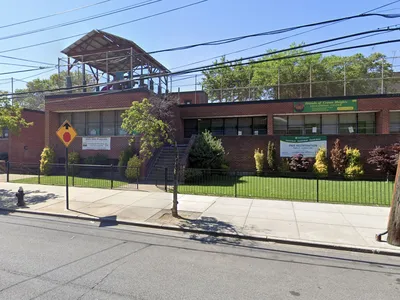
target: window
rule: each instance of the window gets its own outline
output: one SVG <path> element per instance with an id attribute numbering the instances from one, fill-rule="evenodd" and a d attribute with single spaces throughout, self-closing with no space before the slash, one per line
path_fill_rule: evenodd
<path id="1" fill-rule="evenodd" d="M 357 132 L 357 115 L 355 114 L 339 114 L 339 134 L 352 134 Z"/>
<path id="2" fill-rule="evenodd" d="M 8 128 L 4 128 L 0 130 L 0 139 L 3 139 L 8 138 L 9 134 L 9 132 Z"/>
<path id="3" fill-rule="evenodd" d="M 101 134 L 107 136 L 111 136 L 115 135 L 115 129 L 116 125 L 115 120 L 115 111 L 105 111 L 103 112 L 102 113 L 101 133 Z"/>
<path id="4" fill-rule="evenodd" d="M 287 134 L 287 127 L 288 125 L 287 116 L 274 116 L 273 118 L 274 134 Z"/>
<path id="5" fill-rule="evenodd" d="M 211 131 L 214 136 L 223 135 L 224 135 L 224 120 L 222 119 L 212 119 L 211 124 Z"/>
<path id="6" fill-rule="evenodd" d="M 187 105 L 193 104 L 192 103 L 192 101 L 190 100 L 184 100 L 184 104 Z"/>
<path id="7" fill-rule="evenodd" d="M 199 129 L 199 133 L 201 133 L 207 130 L 207 131 L 211 131 L 211 119 L 200 119 L 198 125 Z"/>
<path id="8" fill-rule="evenodd" d="M 253 135 L 266 135 L 267 133 L 267 118 L 265 117 L 254 117 L 253 120 Z"/>
<path id="9" fill-rule="evenodd" d="M 78 136 L 85 136 L 86 134 L 86 113 L 84 112 L 77 112 L 72 114 L 72 125 L 75 129 L 77 132 Z"/>
<path id="10" fill-rule="evenodd" d="M 127 132 L 121 128 L 123 121 L 122 117 L 121 116 L 123 112 L 124 114 L 124 111 L 118 111 L 116 112 L 117 116 L 117 128 L 116 135 L 120 136 L 127 135 Z"/>
<path id="11" fill-rule="evenodd" d="M 238 134 L 237 121 L 239 119 L 235 118 L 229 118 L 225 119 L 225 127 L 224 134 L 228 136 L 235 136 Z"/>
<path id="12" fill-rule="evenodd" d="M 338 130 L 338 116 L 334 114 L 330 115 L 328 114 L 322 116 L 322 134 L 337 134 Z"/>
<path id="13" fill-rule="evenodd" d="M 72 113 L 60 113 L 59 116 L 59 123 L 60 127 L 67 119 L 70 122 L 72 122 Z"/>
<path id="14" fill-rule="evenodd" d="M 400 112 L 390 112 L 390 133 L 400 133 Z"/>
<path id="15" fill-rule="evenodd" d="M 321 132 L 321 115 L 305 115 L 304 123 L 305 125 L 305 134 L 309 135 L 316 134 L 320 134 Z"/>
<path id="16" fill-rule="evenodd" d="M 93 111 L 87 113 L 87 134 L 90 136 L 97 136 L 101 134 L 100 131 L 100 112 L 97 111 L 93 112 Z"/>
<path id="17" fill-rule="evenodd" d="M 189 138 L 194 134 L 198 134 L 198 120 L 196 119 L 188 119 L 184 120 L 184 138 Z"/>
<path id="18" fill-rule="evenodd" d="M 302 135 L 304 134 L 303 129 L 304 131 L 304 116 L 300 115 L 302 116 L 289 116 L 288 119 L 288 134 L 298 135 Z"/>
<path id="19" fill-rule="evenodd" d="M 252 135 L 252 118 L 239 118 L 238 129 L 238 135 Z"/>
<path id="20" fill-rule="evenodd" d="M 374 134 L 376 126 L 375 125 L 375 113 L 365 113 L 361 114 L 358 114 L 358 133 L 365 134 Z"/>

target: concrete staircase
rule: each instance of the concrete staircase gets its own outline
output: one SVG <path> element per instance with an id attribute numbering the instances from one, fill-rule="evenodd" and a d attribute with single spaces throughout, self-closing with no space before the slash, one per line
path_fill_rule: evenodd
<path id="1" fill-rule="evenodd" d="M 164 183 L 165 179 L 165 168 L 169 169 L 168 170 L 168 181 L 173 181 L 173 175 L 175 155 L 175 148 L 172 146 L 164 146 L 161 150 L 156 160 L 148 174 L 146 181 L 153 183 Z M 179 160 L 181 160 L 185 153 L 188 145 L 184 144 L 185 145 L 178 145 Z"/>

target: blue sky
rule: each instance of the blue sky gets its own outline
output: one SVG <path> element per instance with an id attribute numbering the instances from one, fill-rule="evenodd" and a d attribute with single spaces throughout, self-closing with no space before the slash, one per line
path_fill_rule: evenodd
<path id="1" fill-rule="evenodd" d="M 179 46 L 212 40 L 249 34 L 346 16 L 361 13 L 392 1 L 390 0 L 341 0 L 331 1 L 311 0 L 297 1 L 293 0 L 279 1 L 253 0 L 209 0 L 198 5 L 164 15 L 110 29 L 109 32 L 132 40 L 147 51 Z M 78 38 L 61 41 L 46 45 L 10 52 L 1 52 L 6 50 L 71 35 L 82 33 L 138 18 L 194 2 L 199 0 L 165 0 L 148 6 L 61 28 L 9 39 L 1 39 L 6 36 L 74 20 L 108 11 L 139 2 L 130 0 L 112 0 L 106 3 L 93 7 L 26 24 L 0 29 L 0 55 L 7 55 L 57 64 L 57 58 L 62 56 L 60 51 L 75 41 Z M 370 17 L 340 23 L 268 45 L 228 56 L 228 60 L 262 53 L 269 48 L 285 48 L 294 42 L 311 42 L 361 31 L 370 30 L 391 25 L 400 24 L 400 19 L 385 19 L 377 17 Z M 268 42 L 280 38 L 307 30 L 306 29 L 280 35 L 260 37 L 219 46 L 210 46 L 181 51 L 157 54 L 156 58 L 170 69 L 196 61 L 211 59 L 196 66 L 213 62 L 212 57 Z M 78 1 L 21 0 L 12 2 L 3 8 L 0 26 L 66 10 L 101 1 L 99 0 Z M 362 52 L 367 55 L 373 52 L 380 51 L 389 56 L 400 55 L 399 43 L 338 53 L 346 55 Z M 41 71 L 31 72 L 0 76 L 0 90 L 10 90 L 10 85 L 6 79 L 12 76 L 20 79 L 37 74 Z M 346 44 L 350 45 L 399 38 L 399 32 L 380 35 Z M 24 67 L 0 65 L 0 73 L 25 69 Z M 400 13 L 400 2 L 383 9 L 387 13 Z M 30 64 L 0 57 L 0 62 Z M 178 82 L 182 87 L 194 83 L 193 79 Z M 21 88 L 25 85 L 20 82 L 15 84 L 15 88 Z M 45 79 L 51 72 L 38 76 Z"/>

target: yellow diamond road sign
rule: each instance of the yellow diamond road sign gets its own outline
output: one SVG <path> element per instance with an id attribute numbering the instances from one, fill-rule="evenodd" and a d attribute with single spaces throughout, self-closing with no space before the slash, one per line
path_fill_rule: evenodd
<path id="1" fill-rule="evenodd" d="M 56 132 L 57 135 L 65 146 L 65 147 L 69 147 L 69 146 L 73 141 L 76 138 L 77 134 L 76 130 L 74 129 L 68 120 L 66 120 L 60 127 Z"/>

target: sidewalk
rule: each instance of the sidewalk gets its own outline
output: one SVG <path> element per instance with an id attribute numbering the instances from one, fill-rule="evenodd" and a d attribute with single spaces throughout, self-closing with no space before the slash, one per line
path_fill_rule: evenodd
<path id="1" fill-rule="evenodd" d="M 116 219 L 120 221 L 135 222 L 165 226 L 177 226 L 198 230 L 218 231 L 228 233 L 261 236 L 271 238 L 285 239 L 307 242 L 381 250 L 390 250 L 400 253 L 400 248 L 389 245 L 385 242 L 375 242 L 375 235 L 386 230 L 389 207 L 375 207 L 281 201 L 203 196 L 185 195 L 178 196 L 180 214 L 184 219 L 175 219 L 170 216 L 170 210 L 172 203 L 172 194 L 163 192 L 107 190 L 103 189 L 75 188 L 70 187 L 70 211 L 65 210 L 65 187 L 23 184 L 26 195 L 25 198 L 28 208 L 17 208 L 15 194 L 20 185 L 11 183 L 0 183 L 0 208 L 22 211 L 30 211 L 59 214 L 80 217 L 92 217 Z"/>

